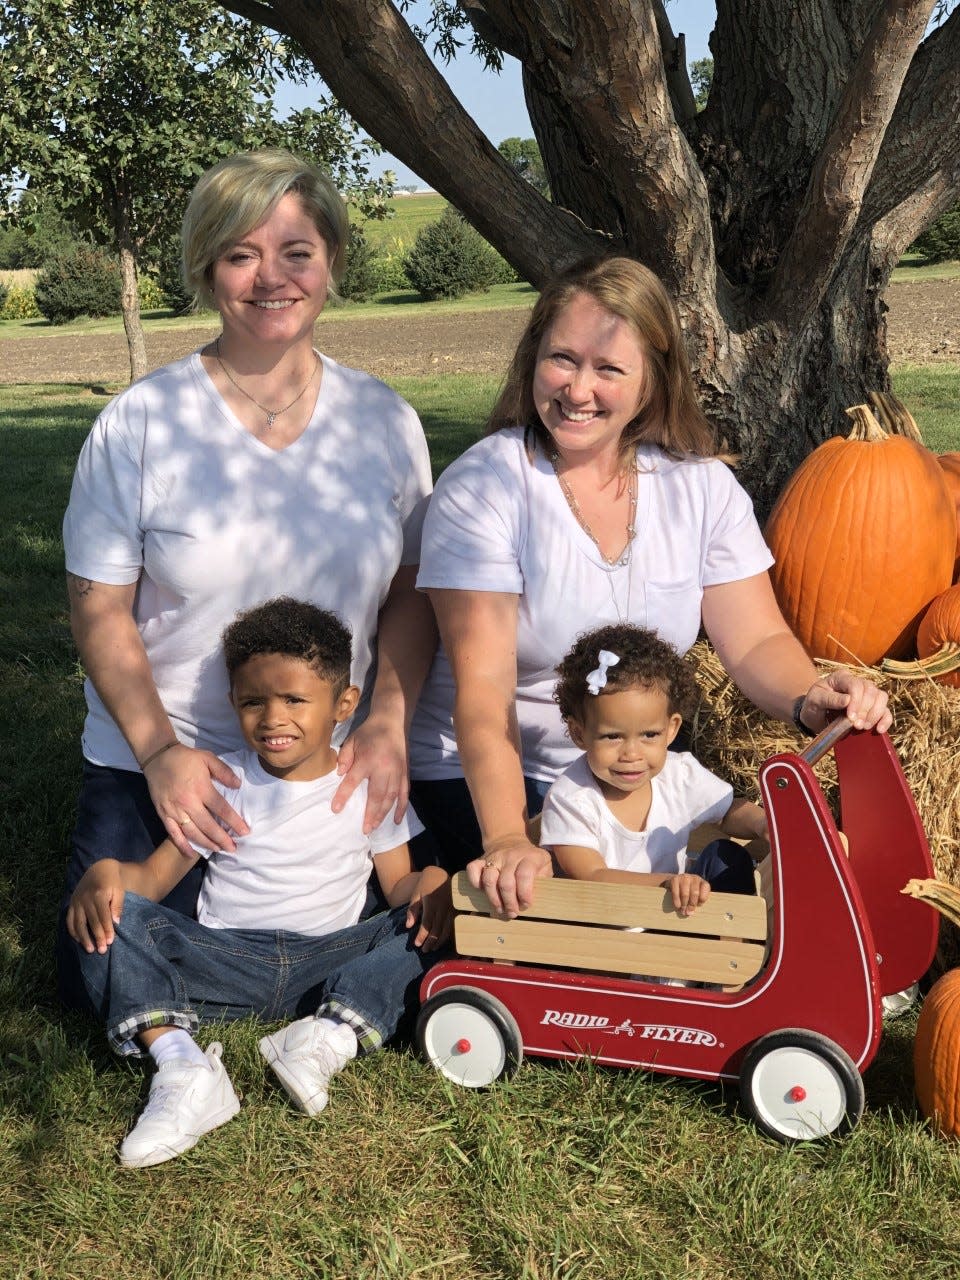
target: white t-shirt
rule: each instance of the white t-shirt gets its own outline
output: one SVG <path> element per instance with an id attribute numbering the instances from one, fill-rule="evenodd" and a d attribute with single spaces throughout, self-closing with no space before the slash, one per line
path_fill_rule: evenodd
<path id="1" fill-rule="evenodd" d="M 212 853 L 195 845 L 196 852 L 208 860 L 198 902 L 198 921 L 208 927 L 262 930 L 282 929 L 310 936 L 322 936 L 357 923 L 363 909 L 373 857 L 402 845 L 424 829 L 410 807 L 401 823 L 393 823 L 392 811 L 370 835 L 362 834 L 367 791 L 366 779 L 357 787 L 340 813 L 335 814 L 329 806 L 341 780 L 335 771 L 311 782 L 284 781 L 266 773 L 254 752 L 243 750 L 223 757 L 242 781 L 236 790 L 213 783 L 250 826 L 250 835 L 238 838 L 236 853 Z"/>
<path id="2" fill-rule="evenodd" d="M 555 668 L 582 632 L 623 619 L 654 630 L 683 654 L 697 638 L 704 587 L 743 579 L 765 571 L 772 563 L 747 495 L 726 465 L 715 459 L 673 460 L 653 445 L 639 448 L 636 532 L 628 565 L 609 566 L 569 509 L 551 464 L 538 446 L 531 464 L 524 448 L 522 428 L 499 431 L 470 448 L 444 472 L 432 497 L 425 524 L 418 586 L 509 593 L 520 596 L 517 636 L 518 684 L 516 699 L 525 774 L 549 782 L 579 754 L 568 738 L 553 696 Z M 439 652 L 421 697 L 411 734 L 411 775 L 419 780 L 462 777 L 453 728 L 454 681 L 447 658 Z"/>
<path id="3" fill-rule="evenodd" d="M 195 353 L 141 379 L 102 410 L 80 454 L 63 528 L 68 573 L 111 585 L 138 584 L 133 610 L 161 699 L 179 741 L 221 752 L 243 745 L 230 704 L 219 636 L 237 612 L 283 594 L 335 611 L 353 632 L 353 681 L 362 687 L 370 667 L 378 614 L 399 564 L 417 564 L 422 522 L 431 483 L 428 450 L 419 420 L 410 406 L 378 380 L 323 357 L 323 375 L 316 407 L 303 435 L 282 451 L 273 451 L 248 432 L 229 409 Z M 92 763 L 130 769 L 138 767 L 119 730 L 88 680 L 83 752 Z"/>
<path id="4" fill-rule="evenodd" d="M 584 756 L 576 760 L 550 787 L 542 810 L 540 843 L 545 847 L 569 845 L 597 850 L 609 868 L 638 872 L 679 873 L 686 870 L 686 849 L 691 831 L 703 824 L 720 822 L 729 810 L 733 797 L 732 786 L 706 770 L 690 752 L 669 752 L 662 771 L 651 780 L 651 805 L 644 831 L 630 831 L 613 815 Z"/>

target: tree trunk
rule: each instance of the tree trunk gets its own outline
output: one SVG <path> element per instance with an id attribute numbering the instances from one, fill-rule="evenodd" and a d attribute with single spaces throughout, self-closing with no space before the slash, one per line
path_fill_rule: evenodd
<path id="1" fill-rule="evenodd" d="M 526 279 L 537 285 L 571 258 L 604 247 L 636 256 L 660 275 L 676 296 L 700 393 L 714 424 L 741 458 L 741 475 L 763 517 L 792 469 L 819 443 L 847 427 L 843 409 L 888 386 L 884 292 L 897 259 L 920 231 L 960 196 L 960 7 L 924 38 L 933 0 L 792 0 L 787 18 L 782 0 L 717 0 L 717 22 L 711 41 L 716 70 L 706 110 L 692 117 L 682 61 L 682 38 L 672 34 L 669 19 L 682 8 L 647 0 L 437 0 L 434 9 L 466 13 L 487 42 L 520 60 L 531 118 L 554 195 L 552 206 L 502 162 L 460 107 L 389 0 L 231 0 L 228 8 L 296 38 L 340 101 L 367 130 L 461 210 Z"/>
<path id="2" fill-rule="evenodd" d="M 143 376 L 148 369 L 144 333 L 141 321 L 136 260 L 132 247 L 128 244 L 121 243 L 119 254 L 121 270 L 121 308 L 130 361 L 131 382 Z"/>

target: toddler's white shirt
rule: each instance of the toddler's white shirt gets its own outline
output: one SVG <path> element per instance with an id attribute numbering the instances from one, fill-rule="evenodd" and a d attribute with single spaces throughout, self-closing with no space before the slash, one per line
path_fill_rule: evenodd
<path id="1" fill-rule="evenodd" d="M 632 831 L 619 822 L 607 804 L 583 754 L 549 788 L 542 811 L 540 843 L 545 847 L 568 845 L 597 850 L 608 867 L 621 870 L 673 874 L 687 870 L 686 850 L 691 831 L 703 824 L 720 822 L 729 810 L 733 797 L 733 787 L 706 770 L 690 752 L 669 752 L 662 771 L 651 780 L 651 805 L 644 831 Z"/>

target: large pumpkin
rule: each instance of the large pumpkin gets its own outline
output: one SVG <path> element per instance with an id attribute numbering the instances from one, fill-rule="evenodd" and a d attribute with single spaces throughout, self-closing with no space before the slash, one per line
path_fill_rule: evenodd
<path id="1" fill-rule="evenodd" d="M 918 655 L 921 659 L 936 653 L 949 643 L 960 643 L 960 585 L 954 585 L 935 598 L 924 614 L 919 626 L 916 641 Z M 960 688 L 960 669 L 935 677 L 942 683 Z"/>
<path id="2" fill-rule="evenodd" d="M 914 1044 L 914 1073 L 915 1091 L 921 1112 L 942 1136 L 960 1138 L 960 970 L 953 968 L 936 981 L 924 1000 L 918 1021 Z M 960 924 L 960 893 L 955 886 L 936 880 L 911 879 L 902 893 L 929 903 L 955 924 Z"/>
<path id="3" fill-rule="evenodd" d="M 937 461 L 944 474 L 948 489 L 954 501 L 957 515 L 957 538 L 953 579 L 956 583 L 960 569 L 960 453 L 953 452 L 937 455 Z"/>
<path id="4" fill-rule="evenodd" d="M 885 656 L 905 657 L 911 650 L 922 614 L 929 602 L 951 584 L 957 536 L 956 510 L 935 455 L 914 439 L 888 434 L 865 405 L 847 411 L 855 421 L 850 437 L 832 437 L 807 457 L 788 482 L 767 523 L 764 535 L 777 562 L 771 572 L 775 594 L 790 626 L 812 657 L 875 665 Z"/>
<path id="5" fill-rule="evenodd" d="M 960 970 L 952 969 L 936 981 L 924 1000 L 918 1021 L 914 1044 L 914 1068 L 915 1090 L 920 1110 L 942 1136 L 960 1137 Z"/>

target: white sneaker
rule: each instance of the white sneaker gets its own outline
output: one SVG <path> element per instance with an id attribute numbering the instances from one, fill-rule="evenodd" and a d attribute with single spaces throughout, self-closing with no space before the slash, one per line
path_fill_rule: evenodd
<path id="1" fill-rule="evenodd" d="M 240 1104 L 221 1061 L 222 1046 L 215 1042 L 206 1051 L 207 1065 L 174 1061 L 160 1066 L 151 1082 L 147 1103 L 137 1123 L 121 1144 L 119 1153 L 121 1164 L 129 1168 L 149 1167 L 164 1162 L 193 1147 L 204 1134 L 223 1124 L 237 1114 Z"/>
<path id="2" fill-rule="evenodd" d="M 277 1032 L 259 1039 L 259 1051 L 295 1105 L 309 1116 L 318 1115 L 327 1104 L 329 1080 L 356 1056 L 358 1046 L 355 1032 L 347 1024 L 325 1025 L 318 1019 L 311 1017 L 292 1022 Z"/>
<path id="3" fill-rule="evenodd" d="M 914 982 L 911 986 L 902 991 L 886 995 L 881 998 L 882 1016 L 884 1020 L 893 1020 L 908 1012 L 916 1002 L 919 997 L 919 984 Z"/>

